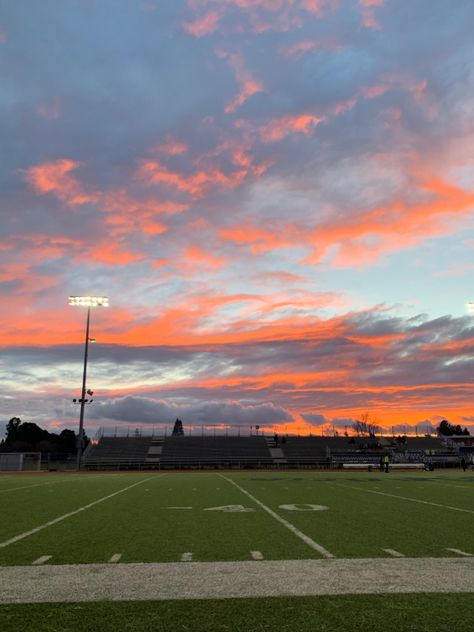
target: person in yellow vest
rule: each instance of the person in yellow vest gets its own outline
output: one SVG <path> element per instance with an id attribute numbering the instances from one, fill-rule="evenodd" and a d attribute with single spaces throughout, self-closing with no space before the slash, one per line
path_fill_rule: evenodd
<path id="1" fill-rule="evenodd" d="M 384 470 L 387 474 L 389 471 L 389 466 L 390 458 L 388 454 L 383 456 L 383 461 L 384 466 Z"/>

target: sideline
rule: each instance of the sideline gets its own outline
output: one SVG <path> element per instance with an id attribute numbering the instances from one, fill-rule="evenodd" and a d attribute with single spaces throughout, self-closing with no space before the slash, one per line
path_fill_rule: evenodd
<path id="1" fill-rule="evenodd" d="M 275 512 L 239 485 L 233 480 L 221 474 L 217 474 L 222 478 L 236 487 L 253 501 L 257 504 L 276 520 L 284 526 L 314 550 L 318 551 L 324 558 L 331 558 L 335 557 L 329 551 L 302 532 L 298 528 Z"/>
<path id="2" fill-rule="evenodd" d="M 134 487 L 150 480 L 156 477 L 149 477 L 106 496 L 56 518 L 30 530 L 13 537 L 3 542 L 0 542 L 0 549 L 15 543 L 40 531 L 48 527 L 58 523 L 70 517 L 88 509 Z"/>
<path id="3" fill-rule="evenodd" d="M 126 600 L 164 600 L 333 595 L 341 594 L 412 593 L 474 593 L 474 558 L 406 558 L 366 559 L 328 559 L 227 562 L 200 562 L 63 565 L 0 567 L 0 604 L 25 603 L 113 601 Z"/>

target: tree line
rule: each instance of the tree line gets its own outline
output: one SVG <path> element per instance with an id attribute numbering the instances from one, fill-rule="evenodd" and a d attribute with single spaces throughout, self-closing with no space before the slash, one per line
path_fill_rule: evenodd
<path id="1" fill-rule="evenodd" d="M 72 454 L 76 452 L 77 448 L 77 435 L 73 430 L 65 429 L 58 433 L 50 432 L 34 423 L 28 422 L 22 422 L 19 417 L 13 417 L 8 422 L 6 428 L 6 438 L 0 441 L 0 451 L 7 452 L 37 452 L 55 454 Z M 90 441 L 86 438 L 85 446 Z"/>

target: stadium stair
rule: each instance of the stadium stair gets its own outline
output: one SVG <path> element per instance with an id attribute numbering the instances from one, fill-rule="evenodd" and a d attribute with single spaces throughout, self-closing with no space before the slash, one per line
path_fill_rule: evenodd
<path id="1" fill-rule="evenodd" d="M 145 461 L 147 463 L 159 464 L 163 447 L 164 437 L 153 437 Z"/>

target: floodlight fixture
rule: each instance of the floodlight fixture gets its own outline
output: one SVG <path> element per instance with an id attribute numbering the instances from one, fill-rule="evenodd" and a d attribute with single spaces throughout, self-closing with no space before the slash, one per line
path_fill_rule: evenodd
<path id="1" fill-rule="evenodd" d="M 109 301 L 108 297 L 98 296 L 69 296 L 68 300 L 70 306 L 96 307 L 98 306 L 105 307 L 109 307 Z"/>
<path id="2" fill-rule="evenodd" d="M 68 296 L 68 304 L 72 306 L 87 307 L 86 332 L 84 350 L 84 355 L 83 374 L 81 398 L 73 400 L 73 403 L 80 403 L 80 408 L 79 431 L 77 441 L 77 470 L 80 471 L 83 450 L 84 424 L 84 411 L 86 403 L 92 403 L 92 399 L 86 399 L 86 392 L 92 394 L 92 391 L 86 391 L 88 348 L 90 342 L 95 342 L 95 339 L 90 337 L 90 315 L 91 307 L 109 307 L 109 298 L 101 296 Z"/>
<path id="3" fill-rule="evenodd" d="M 473 315 L 474 315 L 474 301 L 472 301 L 467 304 L 467 306 L 468 312 Z"/>

